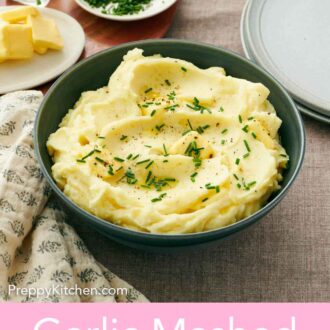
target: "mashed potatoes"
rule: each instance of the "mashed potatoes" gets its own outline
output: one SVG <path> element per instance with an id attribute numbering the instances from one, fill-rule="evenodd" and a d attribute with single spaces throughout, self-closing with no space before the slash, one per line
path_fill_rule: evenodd
<path id="1" fill-rule="evenodd" d="M 261 84 L 226 76 L 222 68 L 215 67 L 203 70 L 186 61 L 158 56 L 143 57 L 142 50 L 134 49 L 125 56 L 123 61 L 111 77 L 108 86 L 95 91 L 85 92 L 71 111 L 66 115 L 57 131 L 49 137 L 47 146 L 54 163 L 52 170 L 54 178 L 59 186 L 69 198 L 81 207 L 99 217 L 124 227 L 147 232 L 164 234 L 201 232 L 229 225 L 252 214 L 261 208 L 271 193 L 280 188 L 281 172 L 288 162 L 288 156 L 279 142 L 278 132 L 281 122 L 268 100 L 269 90 Z"/>

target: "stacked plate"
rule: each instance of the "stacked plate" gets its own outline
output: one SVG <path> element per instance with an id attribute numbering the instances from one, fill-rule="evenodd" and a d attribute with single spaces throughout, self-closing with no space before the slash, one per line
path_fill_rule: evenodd
<path id="1" fill-rule="evenodd" d="M 299 110 L 303 113 L 316 119 L 330 124 L 330 21 L 329 17 L 330 9 L 330 0 L 248 0 L 244 9 L 241 22 L 241 39 L 246 56 L 260 65 L 268 71 L 283 84 L 295 100 Z"/>

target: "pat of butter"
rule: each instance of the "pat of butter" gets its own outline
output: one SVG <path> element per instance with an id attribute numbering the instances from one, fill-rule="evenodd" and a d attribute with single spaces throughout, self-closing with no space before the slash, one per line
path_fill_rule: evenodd
<path id="1" fill-rule="evenodd" d="M 46 52 L 48 48 L 49 49 L 59 50 L 63 48 L 63 41 L 59 31 L 54 21 L 50 19 L 40 16 L 28 16 L 27 20 L 27 24 L 32 27 L 32 36 L 34 49 L 37 53 L 42 54 Z"/>
<path id="2" fill-rule="evenodd" d="M 19 8 L 0 13 L 0 19 L 1 19 L 10 23 L 15 23 L 23 21 L 25 21 L 28 16 L 38 16 L 39 14 L 38 10 L 36 8 L 29 6 L 25 6 L 23 7 L 19 7 Z"/>
<path id="3" fill-rule="evenodd" d="M 0 20 L 0 61 L 8 60 L 21 59 L 30 59 L 33 55 L 32 33 L 31 29 L 32 28 L 25 24 L 9 24 L 6 22 Z"/>

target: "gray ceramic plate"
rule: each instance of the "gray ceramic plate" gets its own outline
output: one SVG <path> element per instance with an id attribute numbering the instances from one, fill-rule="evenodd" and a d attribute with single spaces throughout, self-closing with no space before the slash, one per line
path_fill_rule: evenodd
<path id="1" fill-rule="evenodd" d="M 248 28 L 247 27 L 248 23 L 247 22 L 247 14 L 250 9 L 251 3 L 254 1 L 248 0 L 244 8 L 242 13 L 241 24 L 241 39 L 244 52 L 247 58 L 259 64 L 260 64 L 254 56 L 254 55 L 251 49 L 246 32 Z M 325 123 L 330 124 L 330 116 L 325 115 L 325 114 L 314 111 L 308 108 L 304 105 L 297 103 L 296 103 L 299 111 L 304 114 L 317 120 Z"/>
<path id="2" fill-rule="evenodd" d="M 168 249 L 205 243 L 224 238 L 240 231 L 258 221 L 274 208 L 286 194 L 296 177 L 302 165 L 305 147 L 304 127 L 299 113 L 292 99 L 284 89 L 272 76 L 250 61 L 225 49 L 195 42 L 180 40 L 146 40 L 113 47 L 90 57 L 79 63 L 66 72 L 55 82 L 46 95 L 38 113 L 35 124 L 34 140 L 37 159 L 46 178 L 72 219 L 89 224 L 95 229 L 115 240 L 134 247 L 154 249 Z M 270 100 L 278 111 L 278 115 L 282 119 L 283 123 L 280 129 L 281 140 L 290 157 L 290 167 L 285 171 L 281 189 L 273 194 L 265 206 L 257 212 L 247 218 L 229 226 L 212 231 L 182 235 L 161 235 L 139 232 L 124 228 L 98 218 L 82 209 L 66 197 L 53 180 L 51 172 L 52 161 L 48 154 L 46 147 L 46 142 L 50 134 L 56 131 L 60 122 L 69 109 L 74 105 L 82 92 L 99 88 L 106 85 L 110 76 L 121 62 L 126 52 L 136 47 L 142 48 L 146 55 L 159 54 L 190 61 L 202 68 L 217 66 L 224 67 L 229 75 L 263 83 L 271 91 Z"/>
<path id="3" fill-rule="evenodd" d="M 287 88 L 296 101 L 308 108 L 330 117 L 330 42 L 330 22 L 329 18 L 330 6 L 330 0 L 289 0 L 250 0 L 246 8 L 243 28 L 244 32 L 244 39 L 254 59 L 271 73 Z"/>

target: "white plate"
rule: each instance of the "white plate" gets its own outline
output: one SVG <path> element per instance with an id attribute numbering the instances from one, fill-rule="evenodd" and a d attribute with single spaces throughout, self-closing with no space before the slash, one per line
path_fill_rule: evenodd
<path id="1" fill-rule="evenodd" d="M 85 42 L 85 35 L 83 30 L 79 23 L 70 16 L 62 12 L 48 8 L 39 8 L 39 11 L 46 17 L 52 18 L 56 23 L 64 41 L 64 48 L 60 51 L 49 51 L 43 55 L 34 54 L 33 58 L 29 60 L 13 61 L 6 61 L 0 64 L 0 95 L 8 92 L 26 89 L 30 89 L 45 83 L 55 78 L 61 74 L 76 62 L 79 58 L 84 48 Z M 18 6 L 0 6 L 0 13 L 16 7 Z"/>
<path id="2" fill-rule="evenodd" d="M 249 0 L 246 3 L 242 13 L 240 30 L 241 36 L 241 40 L 244 52 L 247 58 L 259 64 L 253 56 L 251 49 L 250 50 L 249 45 L 245 31 L 246 31 L 246 15 L 248 10 L 251 3 L 251 1 Z M 307 108 L 307 107 L 298 103 L 296 103 L 296 105 L 299 111 L 307 116 L 311 117 L 317 120 L 325 123 L 330 124 L 330 117 Z"/>
<path id="3" fill-rule="evenodd" d="M 75 0 L 78 5 L 87 11 L 97 16 L 111 20 L 122 21 L 133 21 L 145 19 L 156 15 L 164 11 L 173 5 L 177 0 L 152 0 L 150 4 L 146 8 L 146 9 L 136 14 L 119 16 L 118 15 L 108 14 L 102 13 L 102 8 L 95 8 L 90 6 L 87 1 L 81 0 Z M 109 4 L 107 8 L 111 10 L 113 4 Z"/>
<path id="4" fill-rule="evenodd" d="M 330 23 L 329 19 L 330 5 L 330 0 L 289 0 L 250 0 L 245 11 L 245 22 L 243 26 L 245 42 L 256 61 L 274 75 L 287 89 L 295 100 L 312 110 L 330 116 L 330 66 L 329 58 L 330 54 Z"/>

